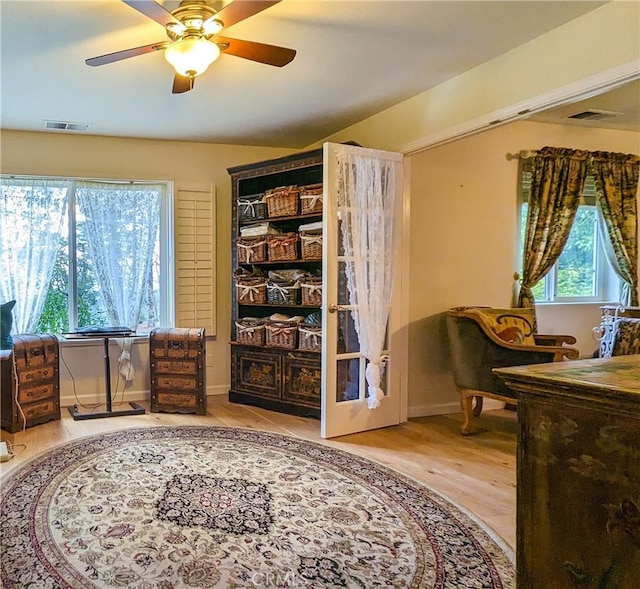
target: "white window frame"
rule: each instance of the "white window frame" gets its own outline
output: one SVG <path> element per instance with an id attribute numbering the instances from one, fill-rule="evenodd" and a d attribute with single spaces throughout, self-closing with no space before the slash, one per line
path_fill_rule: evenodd
<path id="1" fill-rule="evenodd" d="M 566 297 L 557 296 L 557 261 L 543 279 L 544 285 L 545 298 L 541 300 L 536 299 L 536 304 L 605 303 L 620 300 L 622 282 L 613 270 L 607 260 L 603 245 L 603 240 L 609 237 L 600 235 L 600 228 L 596 219 L 595 226 L 596 236 L 595 265 L 595 286 L 596 292 L 594 296 Z M 525 161 L 520 162 L 518 181 L 519 192 L 518 207 L 518 234 L 519 272 L 522 273 L 522 263 L 524 248 L 524 237 L 521 230 L 524 213 L 524 206 L 527 202 L 525 186 Z M 579 207 L 589 206 L 597 207 L 595 199 L 595 189 L 592 176 L 588 176 L 586 185 Z M 592 200 L 592 204 L 586 200 Z"/>
<path id="2" fill-rule="evenodd" d="M 159 288 L 160 292 L 159 327 L 173 327 L 174 323 L 176 292 L 175 294 L 174 247 L 175 240 L 173 219 L 174 201 L 174 183 L 169 180 L 158 180 L 104 179 L 56 176 L 30 175 L 12 175 L 1 175 L 7 179 L 17 179 L 34 180 L 38 179 L 65 180 L 73 183 L 69 196 L 67 218 L 70 226 L 75 226 L 75 198 L 76 182 L 88 181 L 93 182 L 145 184 L 164 184 L 166 188 L 160 204 L 159 234 L 160 246 L 160 265 Z M 69 231 L 69 299 L 68 308 L 70 329 L 77 328 L 77 281 L 75 232 Z"/>

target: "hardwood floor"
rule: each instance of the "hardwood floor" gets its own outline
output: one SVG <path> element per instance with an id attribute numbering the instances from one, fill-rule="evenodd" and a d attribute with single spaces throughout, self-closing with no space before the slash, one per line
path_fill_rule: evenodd
<path id="1" fill-rule="evenodd" d="M 208 412 L 206 416 L 154 413 L 130 416 L 74 421 L 65 408 L 61 420 L 47 423 L 12 434 L 2 431 L 1 438 L 15 445 L 13 459 L 0 464 L 0 474 L 4 475 L 36 455 L 65 442 L 93 434 L 127 428 L 169 425 L 213 425 L 256 429 L 289 435 L 329 445 L 374 460 L 425 484 L 481 520 L 503 539 L 509 549 L 515 550 L 516 478 L 516 442 L 517 422 L 515 413 L 502 410 L 483 413 L 478 423 L 484 429 L 474 436 L 464 437 L 460 434 L 462 414 L 417 418 L 398 426 L 327 440 L 320 438 L 318 420 L 287 415 L 248 406 L 229 403 L 225 395 L 208 397 Z M 149 403 L 141 402 L 147 409 Z"/>

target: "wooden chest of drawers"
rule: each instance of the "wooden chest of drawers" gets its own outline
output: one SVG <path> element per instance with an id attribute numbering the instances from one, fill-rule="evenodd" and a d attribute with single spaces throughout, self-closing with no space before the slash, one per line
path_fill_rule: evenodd
<path id="1" fill-rule="evenodd" d="M 206 393 L 205 330 L 201 328 L 156 328 L 150 334 L 151 410 L 153 412 L 169 412 L 206 414 Z"/>
<path id="2" fill-rule="evenodd" d="M 52 420 L 60 419 L 59 360 L 59 351 L 58 340 L 54 335 L 19 335 L 13 337 L 14 347 L 12 351 L 3 351 L 1 377 L 1 428 L 14 434 L 25 426 L 29 427 Z"/>

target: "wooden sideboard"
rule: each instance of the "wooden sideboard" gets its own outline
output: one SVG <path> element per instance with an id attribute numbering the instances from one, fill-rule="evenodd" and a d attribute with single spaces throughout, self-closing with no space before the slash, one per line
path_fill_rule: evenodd
<path id="1" fill-rule="evenodd" d="M 495 371 L 518 396 L 519 431 L 517 465 L 517 589 L 637 589 L 640 585 L 640 355 L 495 369 Z"/>

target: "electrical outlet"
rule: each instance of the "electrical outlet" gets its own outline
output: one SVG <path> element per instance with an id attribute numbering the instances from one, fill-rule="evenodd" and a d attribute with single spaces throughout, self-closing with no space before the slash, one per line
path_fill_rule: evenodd
<path id="1" fill-rule="evenodd" d="M 7 444 L 5 441 L 0 441 L 0 462 L 4 462 L 9 460 L 13 458 L 13 453 L 10 453 L 8 449 Z"/>

